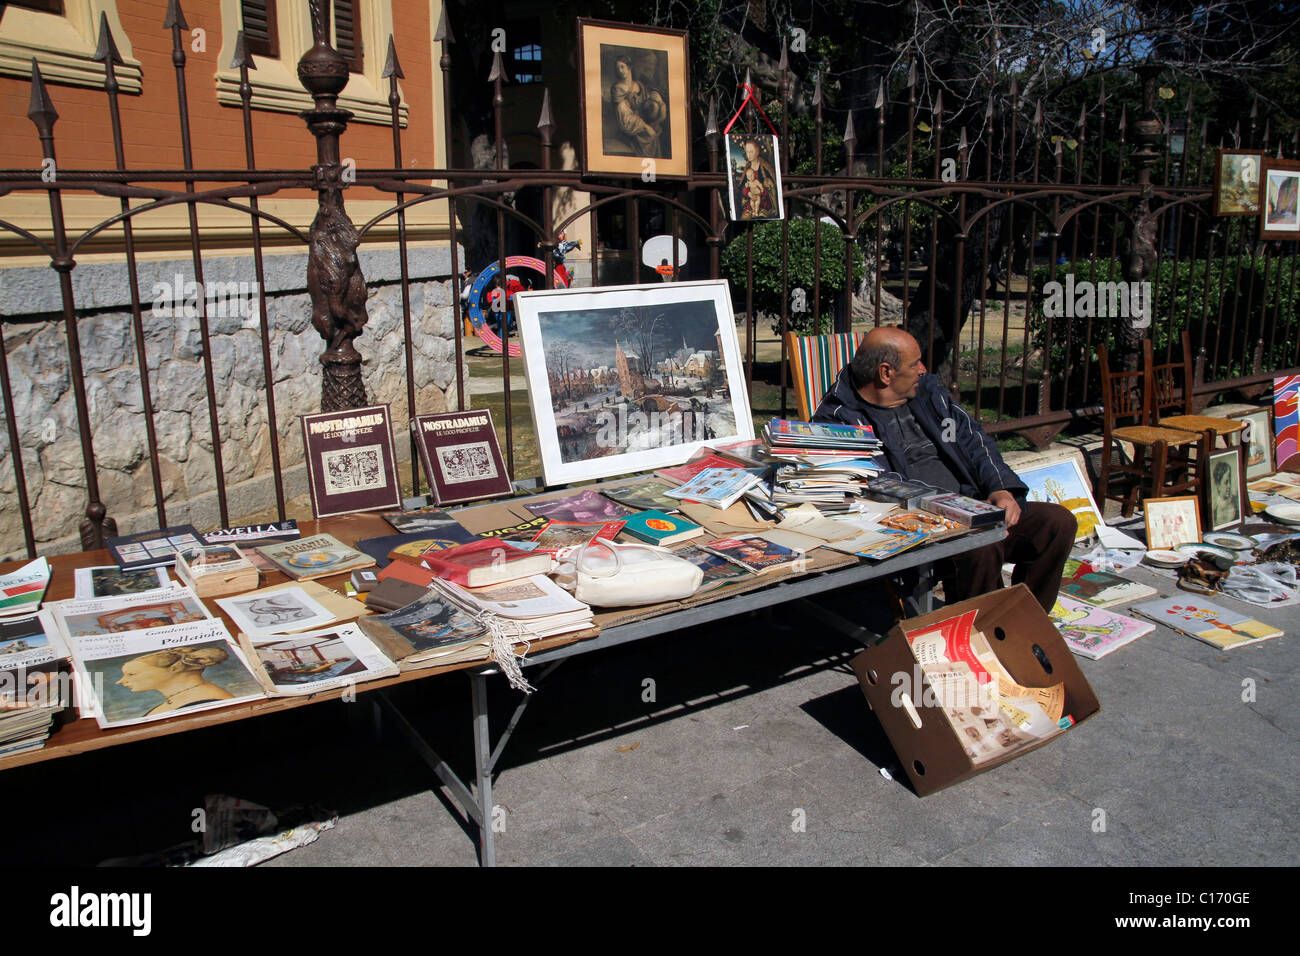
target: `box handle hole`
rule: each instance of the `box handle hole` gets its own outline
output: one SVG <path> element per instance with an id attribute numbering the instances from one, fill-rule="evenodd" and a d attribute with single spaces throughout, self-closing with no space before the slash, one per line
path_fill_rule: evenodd
<path id="1" fill-rule="evenodd" d="M 1053 667 L 1047 655 L 1039 645 L 1035 644 L 1032 647 L 1032 651 L 1045 671 L 1049 676 L 1053 671 Z"/>
<path id="2" fill-rule="evenodd" d="M 923 764 L 920 760 L 913 760 L 913 767 L 919 776 L 925 776 L 925 768 Z"/>
<path id="3" fill-rule="evenodd" d="M 878 683 L 878 673 L 873 669 L 868 669 L 867 674 L 867 679 L 870 684 L 875 685 Z"/>
<path id="4" fill-rule="evenodd" d="M 904 693 L 899 697 L 904 710 L 915 729 L 921 729 L 922 723 L 919 715 L 909 695 Z"/>
<path id="5" fill-rule="evenodd" d="M 1006 637 L 1006 633 L 1002 627 L 998 626 L 994 628 L 994 635 L 996 639 L 1000 641 L 1004 641 Z"/>

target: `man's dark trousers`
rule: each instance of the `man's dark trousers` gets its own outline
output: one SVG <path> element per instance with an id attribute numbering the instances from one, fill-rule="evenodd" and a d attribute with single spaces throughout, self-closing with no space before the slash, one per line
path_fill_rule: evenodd
<path id="1" fill-rule="evenodd" d="M 953 557 L 952 566 L 940 569 L 946 602 L 950 604 L 998 589 L 1002 586 L 1002 565 L 1008 561 L 1014 564 L 1012 583 L 1025 583 L 1046 611 L 1050 612 L 1055 602 L 1064 566 L 1073 545 L 1077 526 L 1076 518 L 1068 509 L 1056 504 L 1030 501 L 1023 504 L 1018 522 L 1008 530 L 1008 536 L 1002 541 Z"/>

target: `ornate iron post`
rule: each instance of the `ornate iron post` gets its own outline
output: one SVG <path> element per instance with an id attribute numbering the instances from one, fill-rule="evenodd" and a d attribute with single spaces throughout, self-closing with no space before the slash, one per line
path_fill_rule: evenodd
<path id="1" fill-rule="evenodd" d="M 1151 209 L 1152 184 L 1151 171 L 1160 154 L 1156 147 L 1162 136 L 1162 124 L 1155 110 L 1156 81 L 1162 67 L 1152 63 L 1145 63 L 1136 69 L 1142 81 L 1143 112 L 1135 127 L 1134 138 L 1140 146 L 1131 156 L 1137 167 L 1137 183 L 1141 190 L 1134 221 L 1133 231 L 1129 241 L 1125 266 L 1126 278 L 1131 282 L 1140 282 L 1149 275 L 1155 261 L 1156 218 Z M 1118 326 L 1116 343 L 1119 361 L 1128 370 L 1136 368 L 1144 331 L 1136 327 L 1131 320 Z"/>
<path id="2" fill-rule="evenodd" d="M 368 320 L 365 304 L 367 292 L 356 251 L 360 240 L 356 229 L 344 210 L 342 192 L 344 185 L 339 140 L 353 114 L 337 106 L 337 97 L 349 80 L 349 68 L 346 59 L 329 45 L 330 6 L 323 0 L 309 0 L 314 44 L 298 62 L 298 77 L 315 102 L 315 107 L 300 113 L 317 141 L 318 162 L 313 167 L 314 184 L 318 192 L 318 212 L 311 226 L 307 275 L 313 324 L 327 345 L 320 358 L 322 369 L 321 411 L 334 411 L 362 406 L 368 403 L 361 375 L 361 356 L 353 344 Z"/>

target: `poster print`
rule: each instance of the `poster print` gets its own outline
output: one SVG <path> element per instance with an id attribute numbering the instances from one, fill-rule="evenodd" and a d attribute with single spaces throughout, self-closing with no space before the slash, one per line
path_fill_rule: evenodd
<path id="1" fill-rule="evenodd" d="M 1260 208 L 1260 174 L 1263 157 L 1261 151 L 1247 150 L 1219 150 L 1216 159 L 1216 170 L 1214 184 L 1214 216 L 1229 216 L 1258 215 Z"/>
<path id="2" fill-rule="evenodd" d="M 563 484 L 681 464 L 701 448 L 729 440 L 753 438 L 753 426 L 726 281 L 709 281 L 520 293 L 517 298 L 528 390 L 547 484 Z"/>
<path id="3" fill-rule="evenodd" d="M 388 404 L 335 412 L 300 415 L 304 438 L 304 448 L 314 516 L 318 518 L 401 506 Z"/>
<path id="4" fill-rule="evenodd" d="M 1300 161 L 1265 158 L 1261 196 L 1260 239 L 1300 239 Z"/>
<path id="5" fill-rule="evenodd" d="M 727 134 L 727 168 L 729 191 L 730 218 L 735 221 L 781 220 L 784 215 L 780 170 L 778 141 L 775 135 L 768 133 L 751 134 L 735 131 Z"/>
<path id="6" fill-rule="evenodd" d="M 1274 417 L 1276 464 L 1278 471 L 1300 471 L 1300 374 L 1274 378 Z"/>
<path id="7" fill-rule="evenodd" d="M 685 32 L 579 19 L 580 74 L 586 169 L 589 173 L 636 175 L 651 173 L 654 178 L 686 177 L 690 173 L 688 114 L 688 63 Z"/>
<path id="8" fill-rule="evenodd" d="M 484 408 L 465 411 L 416 416 L 412 424 L 418 450 L 436 502 L 440 505 L 460 503 L 511 494 L 513 488 L 503 460 L 490 411 Z"/>

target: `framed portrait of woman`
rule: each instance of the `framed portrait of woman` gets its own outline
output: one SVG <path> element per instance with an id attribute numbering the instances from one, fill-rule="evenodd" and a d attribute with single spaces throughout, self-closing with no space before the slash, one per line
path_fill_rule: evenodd
<path id="1" fill-rule="evenodd" d="M 1207 523 L 1212 530 L 1218 531 L 1238 525 L 1243 521 L 1246 513 L 1243 502 L 1248 500 L 1241 468 L 1242 449 L 1235 447 L 1208 455 L 1206 463 L 1208 478 L 1206 485 L 1206 509 L 1209 519 Z"/>
<path id="2" fill-rule="evenodd" d="M 578 22 L 582 117 L 585 172 L 592 174 L 635 176 L 647 181 L 688 177 L 690 170 L 689 90 L 687 32 L 580 18 Z"/>

